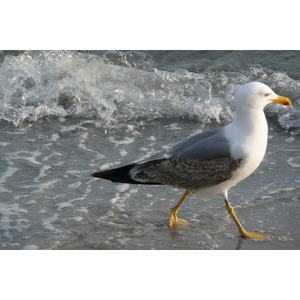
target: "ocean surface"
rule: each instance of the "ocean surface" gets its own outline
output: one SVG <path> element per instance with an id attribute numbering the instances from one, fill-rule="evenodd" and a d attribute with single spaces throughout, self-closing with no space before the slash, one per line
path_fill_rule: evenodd
<path id="1" fill-rule="evenodd" d="M 0 51 L 0 249 L 236 249 L 300 249 L 300 51 Z M 90 174 L 98 170 L 126 164 L 149 156 L 197 132 L 226 125 L 234 119 L 233 95 L 240 86 L 251 81 L 260 81 L 266 83 L 277 93 L 291 99 L 293 108 L 274 104 L 268 106 L 265 110 L 269 125 L 269 140 L 267 153 L 260 167 L 249 177 L 229 191 L 229 199 L 245 229 L 249 231 L 258 231 L 268 235 L 267 241 L 257 241 L 240 238 L 236 227 L 226 210 L 222 199 L 215 199 L 205 202 L 194 196 L 188 198 L 178 213 L 179 217 L 189 222 L 189 226 L 169 229 L 167 221 L 170 209 L 179 201 L 183 191 L 166 186 L 149 186 L 122 184 L 114 184 L 108 181 L 92 178 Z"/>

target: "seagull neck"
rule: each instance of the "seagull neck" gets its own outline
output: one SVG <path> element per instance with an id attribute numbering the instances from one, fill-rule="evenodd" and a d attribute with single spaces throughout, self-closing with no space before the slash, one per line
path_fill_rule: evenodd
<path id="1" fill-rule="evenodd" d="M 236 111 L 236 116 L 234 122 L 233 122 L 235 127 L 236 126 L 242 130 L 242 131 L 255 132 L 261 132 L 267 131 L 267 123 L 264 112 L 263 110 L 253 109 L 248 110 L 242 109 L 240 109 Z"/>

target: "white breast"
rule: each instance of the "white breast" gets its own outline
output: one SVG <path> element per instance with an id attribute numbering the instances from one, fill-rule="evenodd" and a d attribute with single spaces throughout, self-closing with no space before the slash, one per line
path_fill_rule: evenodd
<path id="1" fill-rule="evenodd" d="M 262 112 L 257 113 L 254 119 L 252 114 L 251 120 L 247 120 L 247 115 L 242 118 L 238 118 L 232 123 L 224 127 L 224 136 L 229 140 L 230 146 L 231 156 L 236 159 L 242 159 L 241 165 L 230 179 L 215 186 L 200 189 L 196 193 L 197 196 L 205 200 L 217 197 L 223 197 L 227 194 L 227 190 L 254 172 L 260 164 L 266 152 L 268 129 L 264 113 Z"/>

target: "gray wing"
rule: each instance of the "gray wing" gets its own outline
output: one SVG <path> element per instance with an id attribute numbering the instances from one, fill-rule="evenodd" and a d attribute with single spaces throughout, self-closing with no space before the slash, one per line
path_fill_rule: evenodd
<path id="1" fill-rule="evenodd" d="M 180 142 L 166 151 L 160 152 L 144 160 L 136 163 L 138 164 L 142 164 L 158 160 L 175 158 L 175 157 L 179 158 L 194 159 L 203 160 L 212 158 L 217 157 L 230 155 L 230 147 L 228 142 L 225 138 L 222 133 L 222 128 L 204 131 L 203 132 L 190 137 Z"/>
<path id="2" fill-rule="evenodd" d="M 220 129 L 210 130 L 193 136 L 183 141 L 169 149 L 164 153 L 160 153 L 147 160 L 136 165 L 131 171 L 131 176 L 136 180 L 141 182 L 155 182 L 191 190 L 195 190 L 204 187 L 212 186 L 220 183 L 230 178 L 240 165 L 242 161 L 233 159 L 230 154 L 230 145 L 222 133 L 222 128 Z"/>
<path id="3" fill-rule="evenodd" d="M 203 160 L 230 155 L 230 146 L 228 142 L 222 133 L 224 129 L 220 128 L 218 129 L 210 130 L 195 135 L 189 138 L 184 140 L 178 144 L 167 150 L 164 156 L 166 158 L 173 158 L 171 157 L 181 158 Z"/>

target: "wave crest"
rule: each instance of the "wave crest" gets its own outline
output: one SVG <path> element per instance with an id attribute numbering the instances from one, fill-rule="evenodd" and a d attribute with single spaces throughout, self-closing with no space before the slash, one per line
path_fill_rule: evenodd
<path id="1" fill-rule="evenodd" d="M 111 52 L 98 55 L 66 51 L 27 51 L 17 56 L 6 56 L 0 70 L 0 118 L 12 122 L 17 126 L 25 121 L 34 121 L 47 116 L 97 118 L 103 126 L 109 126 L 143 118 L 149 119 L 162 118 L 187 118 L 207 123 L 211 122 L 228 123 L 233 119 L 233 96 L 239 86 L 247 82 L 256 80 L 265 81 L 270 87 L 291 98 L 300 97 L 300 83 L 289 78 L 286 74 L 263 68 L 259 65 L 254 65 L 246 72 L 213 72 L 193 73 L 181 68 L 172 72 L 151 68 L 151 61 L 147 55 L 138 54 L 134 55 Z M 277 113 L 282 127 L 289 129 L 289 122 L 286 117 L 286 109 L 273 106 L 266 113 Z M 300 125 L 300 117 L 294 112 L 295 120 L 291 126 L 295 128 Z M 296 112 L 297 104 L 294 109 Z"/>

